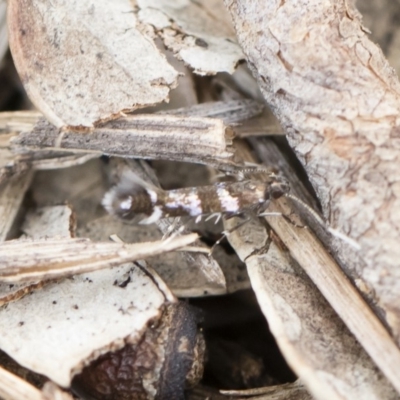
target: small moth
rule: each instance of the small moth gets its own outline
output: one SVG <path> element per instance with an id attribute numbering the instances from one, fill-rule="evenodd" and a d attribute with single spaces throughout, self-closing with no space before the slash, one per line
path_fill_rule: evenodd
<path id="1" fill-rule="evenodd" d="M 260 212 L 267 207 L 271 199 L 276 199 L 288 193 L 289 186 L 285 179 L 272 173 L 265 181 L 251 180 L 246 180 L 235 182 L 223 182 L 210 185 L 165 191 L 142 180 L 133 173 L 129 172 L 124 174 L 119 184 L 110 190 L 105 196 L 102 203 L 109 213 L 124 219 L 131 219 L 138 214 L 143 214 L 147 216 L 139 223 L 144 224 L 153 223 L 163 218 L 189 216 L 200 218 L 206 215 L 230 216 L 237 215 L 250 210 Z"/>
<path id="2" fill-rule="evenodd" d="M 357 242 L 341 232 L 330 227 L 312 208 L 295 196 L 289 193 L 290 187 L 285 178 L 271 173 L 265 181 L 255 180 L 244 180 L 236 182 L 224 182 L 211 185 L 171 190 L 166 191 L 144 181 L 131 171 L 127 171 L 123 175 L 119 184 L 114 187 L 104 196 L 102 204 L 109 213 L 124 219 L 133 219 L 138 213 L 147 216 L 139 222 L 143 224 L 150 224 L 164 218 L 188 216 L 196 217 L 196 222 L 206 215 L 217 216 L 217 222 L 222 215 L 229 217 L 242 214 L 248 211 L 252 211 L 261 216 L 268 214 L 263 212 L 268 206 L 271 199 L 277 199 L 283 196 L 292 199 L 312 215 L 317 222 L 333 236 L 338 238 L 359 251 L 360 246 Z"/>

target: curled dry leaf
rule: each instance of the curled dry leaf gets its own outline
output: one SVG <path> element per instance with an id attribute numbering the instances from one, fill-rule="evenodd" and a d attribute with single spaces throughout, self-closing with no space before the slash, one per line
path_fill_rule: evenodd
<path id="1" fill-rule="evenodd" d="M 174 301 L 174 297 L 165 286 L 157 283 L 158 278 L 132 264 L 126 264 L 113 268 L 73 277 L 49 285 L 16 302 L 11 303 L 1 309 L 0 348 L 8 354 L 20 364 L 38 373 L 45 375 L 62 386 L 68 387 L 73 376 L 102 354 L 121 349 L 128 343 L 134 344 L 140 338 L 149 322 L 160 317 L 164 303 Z"/>
<path id="2" fill-rule="evenodd" d="M 233 72 L 239 61 L 243 58 L 243 54 L 237 43 L 228 13 L 220 1 L 208 0 L 197 1 L 183 0 L 173 2 L 166 0 L 135 0 L 139 8 L 138 17 L 142 23 L 152 25 L 163 40 L 166 46 L 188 65 L 193 68 L 195 73 L 202 75 L 216 74 L 218 72 Z"/>
<path id="3" fill-rule="evenodd" d="M 132 5 L 129 0 L 107 1 L 49 1 L 37 2 L 30 0 L 10 0 L 8 4 L 8 17 L 10 45 L 16 67 L 31 100 L 56 127 L 92 127 L 97 121 L 110 119 L 122 112 L 153 104 L 167 99 L 170 88 L 176 85 L 177 73 L 169 64 L 150 38 L 138 29 Z"/>

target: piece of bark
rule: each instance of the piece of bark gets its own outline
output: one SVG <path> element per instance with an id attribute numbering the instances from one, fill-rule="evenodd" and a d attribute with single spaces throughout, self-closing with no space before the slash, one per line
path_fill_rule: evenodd
<path id="1" fill-rule="evenodd" d="M 247 399 L 256 400 L 311 400 L 313 399 L 299 379 L 293 383 L 289 383 L 260 388 L 244 390 L 220 390 L 224 395 L 229 396 L 237 400 L 243 400 Z"/>
<path id="2" fill-rule="evenodd" d="M 362 1 L 357 1 L 356 5 L 363 17 L 363 23 L 370 31 L 371 40 L 379 44 L 387 57 L 390 65 L 394 67 L 398 74 L 400 71 L 399 43 L 400 37 L 400 33 L 398 21 L 400 14 L 399 1 L 383 0 L 378 2 L 373 0 L 364 0 Z"/>
<path id="3" fill-rule="evenodd" d="M 2 62 L 3 58 L 5 55 L 8 48 L 8 36 L 7 32 L 6 13 L 6 1 L 2 0 L 0 2 L 0 63 Z"/>
<path id="4" fill-rule="evenodd" d="M 41 113 L 30 112 L 10 112 L 0 113 L 0 166 L 0 182 L 18 171 L 32 167 L 36 170 L 44 170 L 64 168 L 82 164 L 93 158 L 100 157 L 102 150 L 106 153 L 112 151 L 108 149 L 111 142 L 114 147 L 111 128 L 99 143 L 90 146 L 90 139 L 88 143 L 81 141 L 75 150 L 71 149 L 67 152 L 43 145 L 43 139 L 48 132 L 51 136 L 58 137 L 57 129 L 40 118 Z M 264 133 L 264 118 L 258 116 L 262 111 L 263 105 L 253 100 L 236 100 L 224 102 L 213 102 L 175 109 L 167 110 L 157 113 L 169 118 L 174 116 L 185 117 L 196 117 L 200 118 L 209 117 L 222 119 L 226 125 L 234 125 L 232 130 L 240 136 L 242 131 L 251 134 L 254 130 Z M 220 150 L 223 150 L 228 158 L 233 156 L 230 146 L 229 134 L 225 135 L 226 145 L 225 150 L 221 149 L 217 139 L 223 134 L 216 126 L 216 132 L 208 131 L 208 135 L 214 140 L 215 149 L 210 152 L 215 155 L 215 160 L 220 154 Z M 130 140 L 130 132 L 123 132 L 123 126 L 120 130 L 116 130 L 117 135 L 123 136 L 126 140 Z M 204 150 L 196 149 L 197 156 L 190 159 L 196 161 L 203 156 Z M 146 133 L 134 130 L 133 135 L 137 141 Z M 164 158 L 170 157 L 171 149 L 167 147 L 159 151 L 164 153 Z M 188 145 L 195 141 L 187 131 Z M 152 125 L 159 123 L 161 116 L 155 116 Z M 149 146 L 146 150 L 142 147 L 140 153 L 145 155 L 149 153 Z M 205 133 L 200 128 L 199 135 L 196 139 L 201 140 L 201 135 Z M 160 132 L 163 128 L 159 127 L 160 135 L 165 139 L 169 138 Z M 76 140 L 81 139 L 81 134 L 73 135 Z M 190 121 L 186 119 L 188 131 L 190 128 Z M 157 142 L 157 137 L 152 137 L 151 141 Z M 211 133 L 219 133 L 213 139 Z M 171 158 L 179 158 L 179 155 L 175 154 Z M 152 114 L 145 117 L 152 119 Z M 224 156 L 221 162 L 227 161 Z M 181 140 L 185 140 L 184 132 Z M 88 149 L 89 153 L 85 153 L 84 149 Z M 105 134 L 102 130 L 98 135 Z M 168 129 L 168 123 L 163 126 Z M 154 151 L 149 156 L 155 156 Z M 125 127 L 129 130 L 130 124 Z M 12 147 L 15 152 L 10 152 Z M 132 152 L 125 154 L 130 156 Z M 245 124 L 241 124 L 244 120 Z"/>
<path id="5" fill-rule="evenodd" d="M 59 130 L 43 119 L 36 125 L 33 131 L 24 133 L 13 139 L 12 145 L 15 152 L 22 153 L 43 150 L 63 151 L 68 150 L 74 153 L 94 153 L 99 155 L 103 154 L 123 157 L 148 159 L 152 158 L 203 163 L 210 163 L 214 165 L 225 164 L 232 164 L 234 155 L 231 147 L 232 135 L 221 120 L 193 117 L 178 117 L 163 115 L 132 115 L 107 123 L 88 134 L 66 131 L 60 136 Z"/>
<path id="6" fill-rule="evenodd" d="M 7 237 L 18 213 L 25 194 L 32 180 L 33 175 L 32 171 L 23 171 L 20 173 L 15 175 L 2 184 L 0 188 L 0 242 L 5 240 Z"/>
<path id="7" fill-rule="evenodd" d="M 203 0 L 199 2 L 194 2 L 187 0 L 183 0 L 173 3 L 167 0 L 135 0 L 138 7 L 137 15 L 139 20 L 144 24 L 153 26 L 156 34 L 160 36 L 167 47 L 173 51 L 176 56 L 192 68 L 197 75 L 209 75 L 224 71 L 232 73 L 239 61 L 243 58 L 243 54 L 236 42 L 234 33 L 229 16 L 223 6 L 222 2 L 213 0 Z"/>
<path id="8" fill-rule="evenodd" d="M 196 233 L 167 240 L 155 242 L 128 244 L 93 242 L 83 239 L 16 240 L 8 241 L 0 245 L 0 255 L 2 262 L 0 269 L 0 282 L 15 282 L 32 281 L 36 279 L 44 280 L 69 276 L 107 268 L 161 253 L 178 249 L 192 243 L 198 237 Z"/>
<path id="9" fill-rule="evenodd" d="M 358 286 L 383 321 L 389 326 L 395 340 L 399 343 L 400 331 L 400 279 L 398 233 L 400 226 L 400 207 L 398 173 L 400 154 L 398 142 L 400 99 L 400 85 L 392 68 L 388 65 L 379 48 L 368 40 L 363 30 L 358 13 L 348 1 L 321 2 L 316 0 L 290 1 L 277 6 L 274 2 L 258 0 L 250 3 L 239 0 L 225 0 L 226 4 L 231 12 L 240 42 L 266 99 L 272 106 L 288 135 L 289 140 L 306 169 L 309 177 L 321 201 L 325 215 L 332 225 L 358 242 L 362 249 L 358 253 L 342 242 L 334 242 L 335 253 L 345 271 L 357 282 Z M 398 377 L 390 381 L 398 387 Z M 374 360 L 383 368 L 382 361 L 377 361 L 375 353 Z"/>
<path id="10" fill-rule="evenodd" d="M 21 228 L 27 238 L 34 239 L 57 236 L 60 237 L 75 237 L 75 226 L 76 222 L 70 206 L 55 206 L 53 207 L 43 207 L 30 213 L 29 211 Z M 39 280 L 31 282 L 17 283 L 13 284 L 0 282 L 0 306 L 11 301 L 15 301 L 26 295 L 34 290 L 42 288 L 47 282 Z"/>
<path id="11" fill-rule="evenodd" d="M 398 395 L 391 386 L 376 369 L 375 365 L 299 266 L 278 244 L 271 243 L 262 226 L 252 223 L 248 223 L 237 231 L 229 236 L 229 240 L 241 257 L 246 260 L 249 275 L 260 305 L 268 321 L 269 326 L 281 350 L 289 364 L 317 399 L 346 399 L 351 400 L 355 398 L 376 399 L 397 399 Z M 369 330 L 366 335 L 375 336 L 371 341 L 389 339 Z M 322 270 L 327 267 L 323 262 L 318 265 L 313 261 L 308 261 L 315 269 Z M 305 237 L 299 245 L 303 250 L 309 248 Z M 236 225 L 238 221 L 232 220 L 227 225 L 227 230 Z M 283 218 L 270 216 L 270 221 L 280 222 Z M 394 372 L 397 365 L 386 358 Z M 360 329 L 364 330 L 367 326 L 359 321 L 354 321 L 360 323 Z M 331 280 L 326 280 L 326 285 L 330 285 Z M 284 237 L 285 233 L 277 232 Z M 315 253 L 320 251 L 314 248 Z"/>
<path id="12" fill-rule="evenodd" d="M 70 238 L 75 236 L 76 224 L 76 218 L 70 206 L 65 205 L 63 206 L 51 206 L 39 208 L 32 211 L 27 214 L 23 223 L 21 229 L 28 238 L 35 239 L 41 239 L 51 237 L 57 237 L 59 238 L 66 237 Z"/>
<path id="13" fill-rule="evenodd" d="M 198 386 L 187 393 L 187 400 L 202 400 L 206 399 L 215 400 L 311 400 L 313 399 L 304 386 L 298 381 L 297 382 L 260 388 L 245 390 L 222 390 L 218 392 L 210 388 L 202 386 Z"/>
<path id="14" fill-rule="evenodd" d="M 151 321 L 155 322 L 160 318 L 165 303 L 173 303 L 177 301 L 167 287 L 155 273 L 140 268 L 130 262 L 116 267 L 64 279 L 59 282 L 54 282 L 24 298 L 0 309 L 2 323 L 0 329 L 0 348 L 23 366 L 48 377 L 64 387 L 68 387 L 73 376 L 80 372 L 85 366 L 103 354 L 123 348 L 127 343 L 136 344 Z"/>
<path id="15" fill-rule="evenodd" d="M 150 37 L 139 28 L 135 15 L 133 4 L 126 0 L 110 3 L 106 1 L 98 1 L 94 3 L 75 1 L 53 3 L 49 0 L 39 3 L 29 0 L 13 0 L 8 3 L 8 17 L 10 45 L 16 67 L 29 97 L 46 118 L 58 127 L 72 126 L 92 128 L 96 122 L 114 118 L 122 112 L 154 104 L 167 99 L 170 88 L 175 86 L 178 74 L 157 48 Z"/>
<path id="16" fill-rule="evenodd" d="M 42 150 L 37 153 L 33 153 L 21 155 L 11 152 L 11 141 L 22 132 L 32 130 L 43 114 L 36 111 L 18 111 L 16 112 L 0 112 L 0 186 L 11 177 L 28 170 L 40 170 L 65 168 L 84 163 L 92 159 L 100 156 L 96 154 L 87 154 L 83 153 L 73 154 L 69 152 L 55 151 L 55 152 Z"/>
<path id="17" fill-rule="evenodd" d="M 63 391 L 51 382 L 46 383 L 42 391 L 36 388 L 24 380 L 0 367 L 0 398 L 3 400 L 73 400 L 73 397 L 69 394 Z"/>
<path id="18" fill-rule="evenodd" d="M 228 125 L 236 124 L 257 116 L 261 114 L 264 107 L 263 103 L 249 99 L 239 99 L 241 100 L 221 101 L 209 102 L 197 104 L 190 107 L 187 107 L 175 109 L 169 109 L 165 111 L 158 112 L 158 114 L 180 116 L 204 117 L 222 119 L 225 124 Z"/>
<path id="19" fill-rule="evenodd" d="M 328 253 L 315 238 L 309 229 L 299 228 L 281 216 L 266 216 L 267 221 L 273 228 L 269 238 L 263 226 L 254 222 L 245 225 L 227 237 L 242 259 L 246 261 L 251 282 L 270 327 L 287 361 L 317 399 L 339 399 L 368 398 L 375 399 L 386 398 L 395 399 L 399 397 L 366 353 L 371 354 L 396 386 L 399 378 L 397 366 L 400 362 L 400 352 L 376 317 L 364 302 Z M 306 200 L 304 188 L 287 161 L 282 156 L 278 157 L 276 145 L 268 145 L 269 140 L 265 139 L 256 148 L 262 160 L 280 168 L 288 177 L 296 194 Z M 291 217 L 294 209 L 289 207 L 286 200 L 279 200 L 270 204 L 266 212 L 279 212 Z M 237 150 L 239 156 L 248 161 L 254 161 L 252 154 L 246 147 L 240 146 Z M 346 328 L 340 318 L 346 323 L 367 352 L 360 345 Z M 239 223 L 234 220 L 226 220 L 227 230 Z M 320 294 L 318 288 L 340 316 L 338 317 Z M 305 226 L 304 221 L 297 216 L 296 223 Z M 299 267 L 304 269 L 314 282 L 315 286 Z M 254 139 L 255 146 L 260 141 Z"/>

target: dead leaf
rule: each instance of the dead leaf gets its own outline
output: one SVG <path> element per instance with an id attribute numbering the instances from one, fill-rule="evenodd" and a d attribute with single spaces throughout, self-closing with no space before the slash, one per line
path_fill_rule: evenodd
<path id="1" fill-rule="evenodd" d="M 213 0 L 201 1 L 180 0 L 172 2 L 168 0 L 135 0 L 139 8 L 138 17 L 142 23 L 152 25 L 157 33 L 161 36 L 166 46 L 170 49 L 199 75 L 209 75 L 221 72 L 228 72 L 233 73 L 239 61 L 243 58 L 243 54 L 237 43 L 228 13 L 223 6 L 222 2 Z"/>
<path id="2" fill-rule="evenodd" d="M 93 360 L 102 354 L 122 348 L 127 342 L 132 343 L 141 336 L 149 321 L 159 317 L 164 303 L 176 301 L 165 285 L 161 286 L 148 272 L 143 272 L 141 268 L 129 263 L 118 267 L 69 278 L 57 283 L 52 283 L 28 296 L 1 309 L 0 316 L 2 323 L 0 327 L 0 347 L 21 365 L 46 376 L 62 386 L 68 387 L 72 377 Z"/>

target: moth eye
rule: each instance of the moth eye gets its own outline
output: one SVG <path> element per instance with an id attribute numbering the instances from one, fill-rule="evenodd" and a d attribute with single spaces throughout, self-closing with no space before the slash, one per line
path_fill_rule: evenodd
<path id="1" fill-rule="evenodd" d="M 271 196 L 276 199 L 282 196 L 289 191 L 290 187 L 288 183 L 287 182 L 282 180 L 283 181 L 278 181 L 271 184 Z"/>

